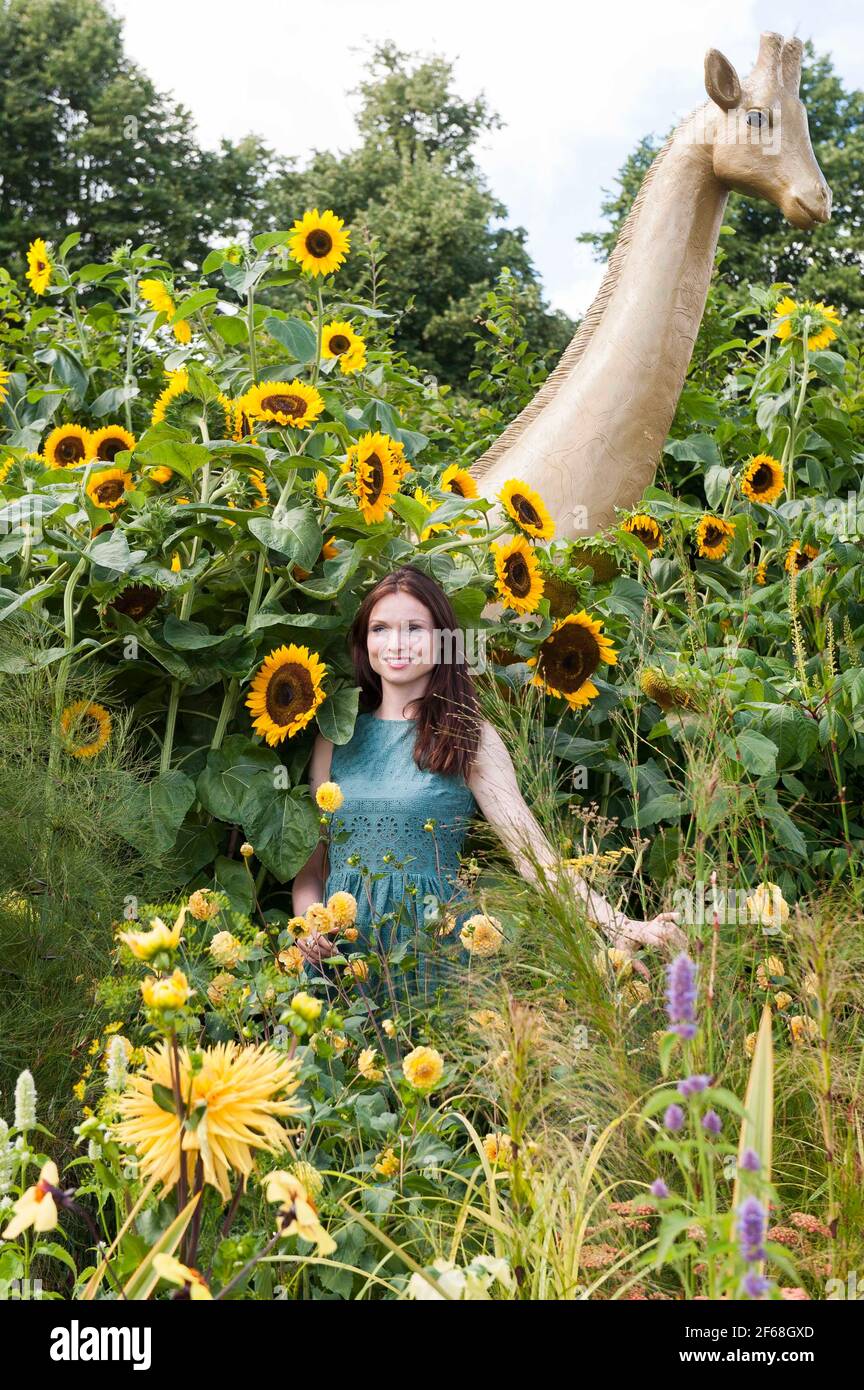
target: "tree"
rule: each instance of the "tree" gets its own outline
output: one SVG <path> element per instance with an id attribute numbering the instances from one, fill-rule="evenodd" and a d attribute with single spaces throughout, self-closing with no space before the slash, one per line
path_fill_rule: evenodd
<path id="1" fill-rule="evenodd" d="M 465 385 L 473 360 L 473 333 L 485 298 L 503 267 L 509 266 L 520 294 L 520 308 L 534 347 L 555 359 L 571 337 L 575 326 L 565 314 L 548 310 L 526 244 L 526 229 L 505 227 L 507 208 L 491 193 L 472 151 L 482 133 L 502 125 L 482 96 L 467 101 L 452 91 L 453 65 L 441 58 L 404 53 L 388 42 L 373 49 L 368 65 L 369 76 L 355 89 L 362 98 L 356 126 L 363 140 L 358 148 L 342 155 L 317 152 L 306 169 L 273 180 L 272 224 L 279 227 L 303 207 L 333 207 L 353 228 L 367 228 L 379 240 L 386 259 L 386 305 L 400 312 L 393 341 L 418 366 L 451 383 Z M 339 275 L 347 294 L 360 288 L 366 268 L 362 258 L 349 258 Z"/>
<path id="2" fill-rule="evenodd" d="M 864 279 L 862 273 L 864 234 L 860 211 L 864 188 L 864 92 L 845 90 L 829 56 L 817 56 L 811 40 L 805 42 L 800 93 L 807 110 L 813 149 L 833 193 L 832 220 L 805 233 L 796 231 L 771 203 L 731 193 L 724 220 L 736 233 L 723 241 L 724 259 L 719 277 L 732 291 L 755 282 L 791 282 L 800 296 L 828 301 L 851 317 L 847 326 L 855 337 L 861 332 L 861 312 L 864 307 Z M 605 260 L 612 249 L 646 172 L 666 137 L 659 141 L 645 136 L 619 169 L 617 193 L 607 191 L 601 210 L 611 225 L 601 233 L 582 233 L 576 240 L 592 246 L 598 260 Z"/>
<path id="3" fill-rule="evenodd" d="M 93 258 L 105 257 L 122 240 L 151 241 L 167 259 L 199 261 L 215 233 L 239 227 L 258 206 L 262 167 L 272 166 L 273 156 L 254 138 L 236 145 L 224 140 L 218 152 L 201 151 L 195 140 L 190 112 L 163 97 L 123 51 L 121 20 L 109 14 L 97 0 L 0 0 L 0 261 L 20 271 L 27 243 L 38 235 L 59 240 L 72 228 L 82 231 L 82 249 Z"/>

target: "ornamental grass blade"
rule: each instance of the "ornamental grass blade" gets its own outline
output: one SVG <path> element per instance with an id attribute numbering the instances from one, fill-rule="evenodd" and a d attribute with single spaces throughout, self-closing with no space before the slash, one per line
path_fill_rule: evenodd
<path id="1" fill-rule="evenodd" d="M 194 1195 L 174 1220 L 162 1234 L 130 1277 L 123 1289 L 123 1294 L 127 1300 L 142 1301 L 148 1299 L 159 1280 L 159 1276 L 153 1266 L 153 1260 L 156 1255 L 162 1253 L 173 1255 L 178 1248 L 202 1195 L 200 1192 Z"/>
<path id="2" fill-rule="evenodd" d="M 732 1206 L 736 1210 L 742 1198 L 742 1176 L 746 1179 L 749 1175 L 741 1171 L 741 1161 L 746 1148 L 755 1150 L 761 1162 L 760 1178 L 769 1183 L 771 1179 L 773 1133 L 774 1072 L 772 1025 L 772 1011 L 767 1003 L 764 1007 L 751 1066 L 745 1099 L 745 1114 L 741 1124 Z"/>

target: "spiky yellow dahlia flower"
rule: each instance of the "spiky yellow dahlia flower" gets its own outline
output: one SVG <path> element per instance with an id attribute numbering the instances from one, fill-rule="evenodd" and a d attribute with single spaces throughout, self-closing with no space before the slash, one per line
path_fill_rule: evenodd
<path id="1" fill-rule="evenodd" d="M 224 1200 L 230 1199 L 232 1172 L 247 1178 L 253 1170 L 253 1150 L 277 1153 L 288 1147 L 288 1136 L 279 1120 L 300 1114 L 303 1108 L 290 1098 L 298 1088 L 299 1059 L 287 1057 L 264 1044 L 241 1046 L 232 1040 L 199 1051 L 200 1066 L 193 1068 L 188 1048 L 179 1049 L 179 1092 L 192 1127 L 183 1126 L 175 1110 L 163 1108 L 164 1096 L 174 1096 L 171 1047 L 166 1039 L 155 1048 L 145 1048 L 143 1072 L 129 1076 L 126 1090 L 117 1102 L 122 1119 L 112 1128 L 118 1142 L 136 1149 L 142 1173 L 148 1178 L 156 1176 L 166 1191 L 179 1180 L 181 1147 L 185 1159 L 187 1178 L 191 1184 L 198 1160 L 202 1162 L 204 1182 L 216 1188 Z"/>

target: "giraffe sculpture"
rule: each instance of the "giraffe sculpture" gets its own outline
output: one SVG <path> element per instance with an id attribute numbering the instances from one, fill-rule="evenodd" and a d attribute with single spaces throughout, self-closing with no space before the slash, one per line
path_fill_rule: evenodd
<path id="1" fill-rule="evenodd" d="M 705 83 L 708 99 L 681 121 L 652 162 L 621 231 L 598 294 L 560 361 L 533 399 L 471 469 L 481 495 L 494 501 L 506 480 L 517 478 L 538 491 L 554 521 L 556 539 L 578 539 L 615 523 L 615 507 L 634 507 L 653 478 L 678 402 L 704 309 L 722 219 L 730 190 L 771 200 L 793 226 L 805 230 L 830 219 L 831 193 L 811 148 L 806 110 L 799 97 L 802 42 L 768 31 L 761 35 L 758 59 L 744 83 L 722 53 L 711 48 L 705 58 Z M 493 522 L 501 518 L 500 502 L 489 513 Z"/>

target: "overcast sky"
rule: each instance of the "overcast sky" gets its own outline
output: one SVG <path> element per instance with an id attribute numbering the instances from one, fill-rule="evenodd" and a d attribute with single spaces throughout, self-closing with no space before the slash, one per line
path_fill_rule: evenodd
<path id="1" fill-rule="evenodd" d="M 552 304 L 578 316 L 590 303 L 603 272 L 574 236 L 601 227 L 600 203 L 627 154 L 644 134 L 660 135 L 704 98 L 703 63 L 706 48 L 720 48 L 744 76 L 756 58 L 759 32 L 768 29 L 813 40 L 818 52 L 829 52 L 847 86 L 864 86 L 864 13 L 858 0 L 650 0 L 590 0 L 549 0 L 535 5 L 519 0 L 324 0 L 310 6 L 273 0 L 114 0 L 110 6 L 125 19 L 126 48 L 157 84 L 192 109 L 202 145 L 255 132 L 280 153 L 304 160 L 313 149 L 347 150 L 355 143 L 354 118 L 358 99 L 347 94 L 362 75 L 367 42 L 391 38 L 403 49 L 437 52 L 454 61 L 457 89 L 468 98 L 482 92 L 507 124 L 484 139 L 477 155 L 495 194 L 508 206 L 510 223 L 527 228 L 529 248 Z"/>

